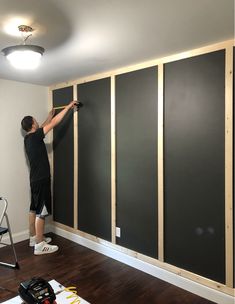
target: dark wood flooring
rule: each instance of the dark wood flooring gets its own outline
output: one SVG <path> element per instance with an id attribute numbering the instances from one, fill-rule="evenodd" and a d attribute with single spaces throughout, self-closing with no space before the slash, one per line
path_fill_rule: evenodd
<path id="1" fill-rule="evenodd" d="M 60 248 L 58 252 L 49 255 L 37 256 L 33 256 L 33 248 L 28 247 L 28 240 L 15 244 L 20 266 L 20 270 L 15 270 L 0 266 L 0 303 L 17 295 L 18 285 L 22 282 L 30 279 L 35 276 L 40 276 L 47 280 L 54 279 L 65 286 L 76 286 L 79 295 L 92 304 L 194 304 L 211 304 L 212 302 L 151 276 L 117 261 L 91 250 L 56 235 L 50 234 L 53 239 L 53 243 L 58 245 Z M 0 260 L 7 259 L 10 261 L 11 253 L 10 246 L 0 248 Z"/>

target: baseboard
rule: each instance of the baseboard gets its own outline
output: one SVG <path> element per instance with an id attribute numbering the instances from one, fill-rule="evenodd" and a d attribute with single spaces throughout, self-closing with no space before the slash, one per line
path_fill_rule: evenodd
<path id="1" fill-rule="evenodd" d="M 29 231 L 28 229 L 17 233 L 13 233 L 12 236 L 14 244 L 28 239 L 29 237 Z M 6 236 L 3 236 L 2 241 L 3 242 L 9 244 L 10 240 L 9 234 L 7 232 Z M 51 224 L 47 224 L 45 227 L 45 233 L 48 233 L 52 231 L 52 226 Z M 0 245 L 0 248 L 4 246 L 5 245 Z"/>
<path id="2" fill-rule="evenodd" d="M 27 230 L 22 231 L 17 233 L 14 233 L 12 234 L 13 242 L 16 243 L 23 241 L 29 238 L 29 231 Z M 8 244 L 10 241 L 10 239 L 9 234 L 6 234 L 6 236 L 3 236 L 2 241 L 3 242 Z M 3 245 L 0 246 L 3 247 Z"/>
<path id="3" fill-rule="evenodd" d="M 197 295 L 219 304 L 234 304 L 234 297 L 231 296 L 195 282 L 177 275 L 168 271 L 142 261 L 128 255 L 122 252 L 118 251 L 103 244 L 100 244 L 73 233 L 60 228 L 53 225 L 51 225 L 51 229 L 49 228 L 50 231 L 58 235 L 75 242 L 83 246 L 105 255 L 132 267 L 142 271 L 167 282 L 172 284 Z"/>

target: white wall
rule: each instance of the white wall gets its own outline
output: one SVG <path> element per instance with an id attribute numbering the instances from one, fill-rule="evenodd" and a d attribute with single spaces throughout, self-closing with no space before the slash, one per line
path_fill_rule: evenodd
<path id="1" fill-rule="evenodd" d="M 6 197 L 9 203 L 8 210 L 8 214 L 13 235 L 15 242 L 25 238 L 26 233 L 28 233 L 28 214 L 30 198 L 29 181 L 29 172 L 24 151 L 23 136 L 21 130 L 21 121 L 24 116 L 31 115 L 35 117 L 39 123 L 46 119 L 48 112 L 48 88 L 41 86 L 0 79 L 0 196 Z"/>

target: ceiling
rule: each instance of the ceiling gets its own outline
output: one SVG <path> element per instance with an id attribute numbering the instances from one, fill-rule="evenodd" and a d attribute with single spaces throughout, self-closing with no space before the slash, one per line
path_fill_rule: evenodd
<path id="1" fill-rule="evenodd" d="M 22 40 L 17 31 L 17 26 L 23 23 L 34 28 L 33 36 L 28 40 L 32 44 L 38 44 L 46 49 L 39 68 L 33 71 L 19 71 L 10 66 L 5 57 L 0 53 L 0 78 L 19 81 L 48 86 L 53 84 L 76 79 L 153 59 L 154 59 L 233 38 L 234 34 L 234 0 L 116 0 L 0 0 L 0 50 L 8 46 L 20 44 Z M 14 34 L 9 30 L 13 27 Z"/>

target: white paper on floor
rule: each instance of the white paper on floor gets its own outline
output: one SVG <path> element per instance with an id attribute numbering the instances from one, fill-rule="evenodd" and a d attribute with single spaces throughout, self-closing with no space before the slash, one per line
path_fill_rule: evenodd
<path id="1" fill-rule="evenodd" d="M 66 288 L 63 286 L 55 280 L 50 280 L 49 283 L 53 289 L 56 295 L 56 300 L 57 304 L 69 304 L 73 302 L 73 303 L 82 304 L 91 304 L 80 297 L 74 294 L 72 293 L 74 292 L 63 290 Z M 4 304 L 22 304 L 22 300 L 19 295 L 7 301 L 1 303 Z M 76 299 L 80 301 L 78 301 L 76 303 Z"/>

